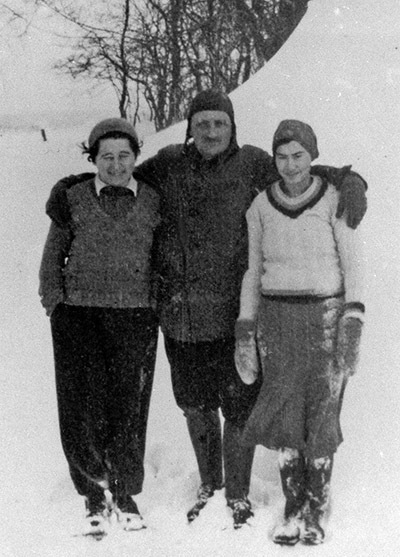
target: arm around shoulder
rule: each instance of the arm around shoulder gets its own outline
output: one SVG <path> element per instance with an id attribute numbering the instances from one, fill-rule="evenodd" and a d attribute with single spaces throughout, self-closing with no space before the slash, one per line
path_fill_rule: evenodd
<path id="1" fill-rule="evenodd" d="M 347 223 L 350 228 L 356 229 L 362 220 L 367 210 L 367 196 L 366 198 L 367 183 L 359 174 L 351 170 L 351 166 L 346 166 L 339 168 L 328 166 L 316 165 L 312 167 L 312 173 L 320 176 L 334 185 L 339 192 L 339 201 L 336 214 L 337 218 L 345 217 Z"/>
<path id="2" fill-rule="evenodd" d="M 46 205 L 46 213 L 58 226 L 63 227 L 68 226 L 70 219 L 70 214 L 67 196 L 67 190 L 78 183 L 88 180 L 94 177 L 95 173 L 83 173 L 78 175 L 70 175 L 59 180 L 53 187 Z"/>
<path id="3" fill-rule="evenodd" d="M 165 178 L 168 174 L 171 168 L 174 168 L 175 164 L 182 155 L 183 148 L 183 144 L 172 144 L 161 149 L 153 156 L 147 159 L 142 163 L 136 167 L 135 172 L 139 178 L 157 188 L 160 188 Z"/>

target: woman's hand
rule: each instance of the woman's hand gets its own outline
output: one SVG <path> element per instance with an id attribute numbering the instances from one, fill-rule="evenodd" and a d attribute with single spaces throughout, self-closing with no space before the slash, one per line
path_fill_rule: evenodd
<path id="1" fill-rule="evenodd" d="M 242 321 L 238 320 L 236 324 L 235 335 L 236 339 L 235 350 L 235 364 L 238 372 L 243 382 L 248 385 L 254 384 L 259 374 L 260 367 L 256 340 L 255 337 L 255 324 L 251 321 Z"/>
<path id="2" fill-rule="evenodd" d="M 361 320 L 356 317 L 344 316 L 339 320 L 338 334 L 337 355 L 337 359 L 340 371 L 347 377 L 354 375 L 356 371 L 359 358 L 359 349 L 363 324 Z"/>

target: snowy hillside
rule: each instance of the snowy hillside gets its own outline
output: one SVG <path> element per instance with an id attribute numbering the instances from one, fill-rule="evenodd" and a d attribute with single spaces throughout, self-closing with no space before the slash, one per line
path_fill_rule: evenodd
<path id="1" fill-rule="evenodd" d="M 64 175 L 93 169 L 80 154 L 78 145 L 87 135 L 95 121 L 82 122 L 82 126 L 66 130 L 48 129 L 48 142 L 43 142 L 39 132 L 0 133 L 2 179 L 0 277 L 3 301 L 0 316 L 0 468 L 2 475 L 0 494 L 0 555 L 7 557 L 111 557 L 237 557 L 292 554 L 334 557 L 395 557 L 399 554 L 397 536 L 400 520 L 400 339 L 400 275 L 399 163 L 400 141 L 400 7 L 397 0 L 354 0 L 346 5 L 338 0 L 313 0 L 306 16 L 288 42 L 260 72 L 232 94 L 240 143 L 252 143 L 270 150 L 273 131 L 282 118 L 300 118 L 311 124 L 318 135 L 321 157 L 317 162 L 339 165 L 351 163 L 369 182 L 369 211 L 363 225 L 368 261 L 367 277 L 367 318 L 359 374 L 351 380 L 346 393 L 342 418 L 345 441 L 337 453 L 332 486 L 332 506 L 325 545 L 312 548 L 299 545 L 291 549 L 276 547 L 269 538 L 271 529 L 283 505 L 276 467 L 276 454 L 258 448 L 250 493 L 256 513 L 251 526 L 234 532 L 222 492 L 213 497 L 198 520 L 188 527 L 185 513 L 193 501 L 199 480 L 183 417 L 173 401 L 168 369 L 161 337 L 148 432 L 145 486 L 137 501 L 149 528 L 135 533 L 113 532 L 100 543 L 77 536 L 83 516 L 83 502 L 73 489 L 59 439 L 50 328 L 38 297 L 38 266 L 49 223 L 43 211 L 52 184 Z M 145 140 L 143 159 L 168 143 L 184 140 L 185 122 Z"/>

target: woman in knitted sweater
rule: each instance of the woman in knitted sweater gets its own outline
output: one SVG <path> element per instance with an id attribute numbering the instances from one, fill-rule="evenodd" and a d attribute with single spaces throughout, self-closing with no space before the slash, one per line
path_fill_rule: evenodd
<path id="1" fill-rule="evenodd" d="M 53 342 L 61 439 L 73 482 L 79 494 L 84 496 L 87 510 L 84 533 L 100 537 L 106 533 L 111 512 L 116 511 L 119 522 L 126 531 L 143 527 L 142 519 L 132 496 L 141 492 L 144 473 L 143 465 L 147 419 L 154 371 L 158 329 L 151 293 L 151 253 L 154 232 L 159 223 L 158 194 L 146 184 L 135 180 L 134 167 L 140 148 L 135 130 L 125 119 L 113 118 L 99 122 L 92 130 L 84 150 L 98 169 L 95 177 L 71 187 L 67 194 L 71 219 L 67 226 L 61 227 L 52 222 L 44 250 L 40 271 L 40 292 L 42 303 L 50 317 Z"/>
<path id="2" fill-rule="evenodd" d="M 249 236 L 249 267 L 243 279 L 240 313 L 236 328 L 236 364 L 241 377 L 247 384 L 255 381 L 260 361 L 263 375 L 263 385 L 244 432 L 243 443 L 252 445 L 259 444 L 278 451 L 281 480 L 286 502 L 283 520 L 274 530 L 273 541 L 280 544 L 293 544 L 300 540 L 309 544 L 321 543 L 325 537 L 321 523 L 328 501 L 329 484 L 335 451 L 342 440 L 339 418 L 346 381 L 355 372 L 364 311 L 362 300 L 362 256 L 359 232 L 348 227 L 344 219 L 336 217 L 338 198 L 335 188 L 324 180 L 310 174 L 310 163 L 318 156 L 317 141 L 311 126 L 295 120 L 285 120 L 278 126 L 273 139 L 274 161 L 282 179 L 256 197 L 247 213 Z"/>

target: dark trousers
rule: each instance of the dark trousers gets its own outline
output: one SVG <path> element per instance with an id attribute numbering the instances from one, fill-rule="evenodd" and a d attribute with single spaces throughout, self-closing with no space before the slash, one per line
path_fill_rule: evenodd
<path id="1" fill-rule="evenodd" d="M 134 308 L 122 309 L 70 306 L 59 303 L 51 317 L 51 322 L 55 363 L 57 395 L 62 446 L 68 462 L 72 479 L 79 495 L 96 496 L 99 492 L 98 480 L 108 480 L 111 490 L 123 494 L 135 495 L 141 491 L 144 477 L 144 459 L 146 428 L 154 373 L 158 331 L 158 325 L 154 312 L 149 308 Z"/>
<path id="2" fill-rule="evenodd" d="M 209 342 L 185 343 L 165 337 L 166 352 L 171 368 L 172 383 L 175 399 L 179 407 L 184 411 L 192 444 L 195 451 L 202 483 L 207 484 L 216 489 L 222 485 L 222 465 L 224 465 L 226 494 L 227 499 L 248 497 L 251 469 L 255 447 L 242 446 L 240 442 L 243 428 L 256 400 L 260 386 L 259 382 L 249 386 L 244 384 L 237 373 L 234 361 L 235 339 L 229 338 Z M 220 408 L 225 419 L 223 443 L 221 437 L 221 426 L 218 414 Z"/>

